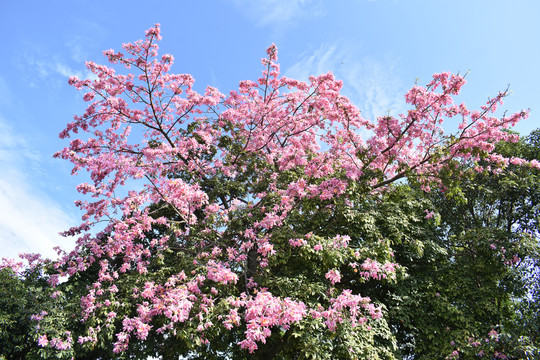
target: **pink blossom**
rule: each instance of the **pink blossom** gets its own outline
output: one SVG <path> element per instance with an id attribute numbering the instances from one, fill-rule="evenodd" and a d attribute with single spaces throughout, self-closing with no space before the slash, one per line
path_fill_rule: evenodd
<path id="1" fill-rule="evenodd" d="M 146 282 L 144 287 L 144 291 L 141 294 L 141 296 L 145 298 L 150 299 L 154 297 L 155 289 L 154 283 L 150 282 Z"/>
<path id="2" fill-rule="evenodd" d="M 49 343 L 49 342 L 46 335 L 40 335 L 38 339 L 38 345 L 41 347 L 46 347 Z"/>
<path id="3" fill-rule="evenodd" d="M 306 240 L 302 239 L 290 239 L 289 242 L 290 245 L 294 247 L 301 247 L 307 243 Z"/>
<path id="4" fill-rule="evenodd" d="M 343 248 L 347 247 L 351 239 L 350 238 L 348 235 L 336 235 L 332 241 L 332 246 L 337 249 L 338 248 Z"/>
<path id="5" fill-rule="evenodd" d="M 209 264 L 207 278 L 214 281 L 219 282 L 226 284 L 230 282 L 234 283 L 238 280 L 238 276 L 229 269 L 222 264 L 214 262 L 215 261 L 210 261 Z"/>
<path id="6" fill-rule="evenodd" d="M 333 285 L 341 281 L 341 276 L 338 270 L 334 269 L 333 269 L 329 271 L 328 271 L 325 276 L 328 280 L 329 279 L 332 284 Z"/>
<path id="7" fill-rule="evenodd" d="M 305 304 L 287 299 L 281 299 L 273 296 L 269 293 L 265 291 L 257 292 L 257 296 L 253 299 L 241 302 L 246 308 L 245 321 L 247 322 L 246 339 L 240 342 L 239 345 L 250 352 L 254 351 L 258 348 L 256 343 L 260 341 L 264 343 L 267 337 L 271 335 L 270 327 L 275 326 L 280 326 L 286 329 L 292 323 L 300 321 L 306 314 Z M 226 323 L 231 325 L 235 322 L 230 318 Z"/>

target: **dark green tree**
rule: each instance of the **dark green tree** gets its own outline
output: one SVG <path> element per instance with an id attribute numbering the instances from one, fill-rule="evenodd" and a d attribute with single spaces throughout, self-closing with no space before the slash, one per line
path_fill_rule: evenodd
<path id="1" fill-rule="evenodd" d="M 411 188 L 394 197 L 397 209 L 402 208 L 404 197 L 416 202 L 416 207 L 400 210 L 408 213 L 433 212 L 432 222 L 409 237 L 416 240 L 396 245 L 397 262 L 407 268 L 408 277 L 397 284 L 390 297 L 389 318 L 397 332 L 398 340 L 404 355 L 417 359 L 432 359 L 451 354 L 471 357 L 479 353 L 501 354 L 516 359 L 527 358 L 532 359 L 539 355 L 538 300 L 538 223 L 540 211 L 540 180 L 538 170 L 509 164 L 501 173 L 476 172 L 473 165 L 464 178 L 445 178 L 448 188 L 444 191 L 434 191 L 428 194 Z M 534 160 L 540 155 L 539 130 L 518 143 L 498 143 L 498 151 L 505 156 Z M 419 208 L 419 201 L 411 198 L 423 199 L 424 203 Z"/>

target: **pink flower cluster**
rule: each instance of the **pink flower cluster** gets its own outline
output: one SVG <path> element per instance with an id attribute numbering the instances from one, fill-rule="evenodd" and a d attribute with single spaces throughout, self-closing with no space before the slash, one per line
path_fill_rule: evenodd
<path id="1" fill-rule="evenodd" d="M 248 300 L 245 296 L 239 301 L 232 301 L 236 307 L 245 307 L 245 313 L 244 320 L 247 324 L 246 339 L 238 343 L 242 348 L 246 349 L 251 353 L 258 349 L 257 342 L 265 343 L 267 338 L 271 335 L 271 327 L 280 327 L 287 330 L 291 324 L 300 322 L 306 316 L 306 307 L 304 303 L 294 301 L 288 298 L 282 299 L 274 296 L 270 293 L 266 291 L 261 291 L 253 298 Z M 238 318 L 235 311 L 230 313 L 226 322 L 230 326 L 238 323 Z"/>
<path id="2" fill-rule="evenodd" d="M 490 349 L 490 342 L 499 342 L 500 335 L 495 329 L 491 329 L 485 338 L 481 338 L 469 337 L 467 345 L 471 347 L 471 348 L 475 348 L 475 352 L 478 351 L 476 354 L 478 357 L 482 357 L 488 354 L 492 354 L 494 359 L 508 359 L 508 356 L 502 352 L 497 351 L 493 351 L 493 349 Z M 456 359 L 460 357 L 460 352 L 458 347 L 458 350 L 454 350 L 451 354 L 446 357 L 446 359 Z M 454 346 L 457 344 L 453 341 L 451 341 L 450 345 Z"/>
<path id="3" fill-rule="evenodd" d="M 341 280 L 341 275 L 338 270 L 334 269 L 333 269 L 329 271 L 328 271 L 325 276 L 329 281 L 330 279 L 331 284 L 334 285 L 337 283 L 339 283 Z"/>
<path id="4" fill-rule="evenodd" d="M 360 265 L 361 271 L 358 273 L 367 280 L 371 278 L 371 279 L 375 279 L 379 280 L 384 279 L 388 276 L 394 274 L 397 264 L 388 262 L 384 264 L 379 263 L 378 261 L 368 258 Z"/>
<path id="5" fill-rule="evenodd" d="M 312 310 L 312 316 L 316 318 L 321 317 L 325 320 L 323 321 L 330 331 L 336 331 L 338 326 L 347 319 L 351 324 L 354 327 L 366 324 L 368 320 L 365 315 L 367 315 L 374 319 L 378 319 L 383 316 L 381 308 L 376 306 L 370 302 L 370 298 L 355 295 L 349 290 L 344 290 L 339 296 L 331 300 L 331 306 L 326 310 L 320 311 L 316 310 Z"/>
<path id="6" fill-rule="evenodd" d="M 41 347 L 45 347 L 49 346 L 58 350 L 66 350 L 72 348 L 72 337 L 70 331 L 65 331 L 64 336 L 66 338 L 57 337 L 53 337 L 50 341 L 46 335 L 42 335 L 38 337 L 38 345 Z"/>

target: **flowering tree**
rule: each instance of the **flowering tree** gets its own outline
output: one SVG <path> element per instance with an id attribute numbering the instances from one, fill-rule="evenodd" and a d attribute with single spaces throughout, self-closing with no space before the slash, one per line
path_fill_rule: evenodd
<path id="1" fill-rule="evenodd" d="M 363 295 L 358 289 L 394 281 L 403 270 L 394 260 L 391 240 L 378 237 L 361 217 L 364 204 L 376 205 L 390 185 L 401 179 L 415 179 L 425 191 L 442 186 L 441 172 L 458 175 L 460 162 L 483 161 L 494 169 L 509 163 L 540 168 L 539 162 L 504 157 L 493 152 L 496 142 L 518 140 L 505 130 L 527 116 L 527 111 L 498 119 L 492 115 L 507 93 L 500 93 L 475 112 L 452 101 L 466 81 L 461 75 L 437 74 L 426 87 L 415 86 L 404 96 L 411 109 L 398 117 L 384 116 L 373 122 L 361 117 L 360 111 L 340 92 L 342 85 L 331 73 L 310 77 L 308 83 L 280 76 L 276 46 L 269 46 L 262 76 L 255 81 L 240 81 L 239 89 L 226 95 L 209 86 L 203 94 L 195 92 L 191 75 L 169 73 L 174 59 L 171 55 L 158 56 L 159 25 L 147 30 L 145 39 L 122 46 L 126 54 L 109 50 L 103 53 L 116 68 L 87 62 L 94 79 L 70 78 L 69 83 L 84 93 L 88 108 L 62 131 L 61 138 L 72 138 L 68 146 L 54 156 L 71 161 L 74 173 L 87 170 L 92 182 L 79 185 L 78 190 L 89 197 L 76 203 L 84 212 L 82 224 L 65 232 L 66 236 L 78 235 L 76 248 L 56 262 L 49 280 L 54 285 L 60 277 L 68 277 L 63 289 L 54 293 L 56 299 L 76 299 L 78 310 L 71 313 L 75 330 L 52 332 L 39 325 L 38 336 L 40 346 L 73 355 L 74 350 L 90 353 L 99 349 L 124 357 L 160 354 L 164 358 L 184 356 L 251 358 L 294 357 L 299 354 L 314 358 L 392 358 L 396 347 L 382 305 Z M 458 121 L 459 131 L 446 135 L 441 126 L 445 120 Z M 35 319 L 45 323 L 52 312 L 43 311 Z M 364 140 L 360 132 L 373 134 Z M 121 68 L 136 72 L 125 75 Z"/>

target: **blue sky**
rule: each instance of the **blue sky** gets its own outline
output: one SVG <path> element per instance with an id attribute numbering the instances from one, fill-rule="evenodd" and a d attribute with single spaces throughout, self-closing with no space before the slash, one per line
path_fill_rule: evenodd
<path id="1" fill-rule="evenodd" d="M 74 186 L 86 178 L 70 176 L 70 164 L 52 158 L 52 154 L 67 144 L 57 138 L 64 125 L 86 108 L 80 93 L 66 84 L 70 75 L 86 76 L 85 59 L 104 63 L 103 51 L 142 38 L 146 29 L 159 22 L 162 28 L 161 52 L 174 54 L 176 61 L 172 71 L 193 74 L 199 90 L 210 84 L 225 92 L 235 88 L 239 80 L 254 79 L 261 73 L 260 60 L 267 46 L 274 43 L 278 46 L 282 72 L 291 77 L 305 78 L 309 75 L 331 71 L 345 82 L 344 91 L 369 119 L 389 113 L 395 115 L 404 109 L 403 94 L 418 80 L 421 85 L 427 83 L 434 72 L 469 72 L 461 100 L 472 106 L 478 106 L 509 84 L 512 91 L 503 108 L 511 112 L 528 108 L 532 110 L 531 117 L 516 128 L 523 135 L 540 126 L 540 2 L 533 0 L 500 1 L 496 0 L 290 0 L 125 1 L 79 0 L 18 1 L 0 0 L 0 30 L 4 37 L 0 63 L 0 257 L 15 256 L 19 251 L 53 254 L 52 247 L 59 244 L 68 249 L 71 243 L 58 236 L 58 232 L 78 223 L 81 215 L 72 202 L 79 197 Z"/>

